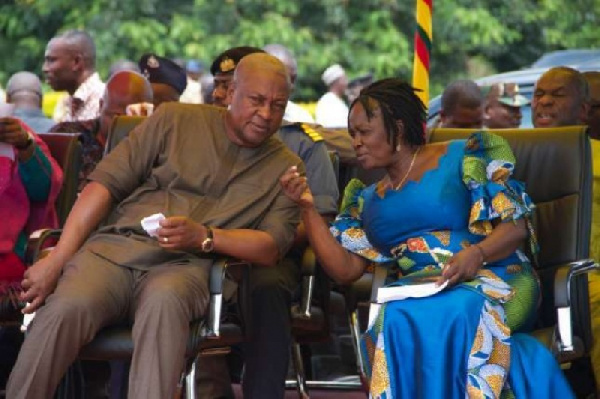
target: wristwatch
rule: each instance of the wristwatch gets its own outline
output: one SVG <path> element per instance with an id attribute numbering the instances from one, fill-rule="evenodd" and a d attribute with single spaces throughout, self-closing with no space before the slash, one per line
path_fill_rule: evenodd
<path id="1" fill-rule="evenodd" d="M 213 231 L 211 227 L 210 226 L 206 226 L 206 237 L 201 244 L 201 248 L 202 252 L 209 253 L 207 252 L 212 252 L 214 248 Z"/>

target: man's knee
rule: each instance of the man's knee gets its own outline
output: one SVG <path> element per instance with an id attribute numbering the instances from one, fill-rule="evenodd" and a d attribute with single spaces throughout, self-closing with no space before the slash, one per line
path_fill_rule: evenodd
<path id="1" fill-rule="evenodd" d="M 41 319 L 52 320 L 53 324 L 61 326 L 78 326 L 90 328 L 94 331 L 99 328 L 97 318 L 93 315 L 97 315 L 100 310 L 97 303 L 90 297 L 82 293 L 69 296 L 51 296 L 45 305 L 38 310 L 36 317 L 39 321 Z"/>

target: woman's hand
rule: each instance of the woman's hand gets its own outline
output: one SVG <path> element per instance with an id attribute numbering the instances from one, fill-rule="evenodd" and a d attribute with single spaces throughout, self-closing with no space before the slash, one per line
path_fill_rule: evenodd
<path id="1" fill-rule="evenodd" d="M 200 248 L 207 235 L 207 231 L 206 227 L 193 221 L 186 217 L 171 217 L 160 221 L 159 223 L 161 227 L 158 231 L 158 240 L 159 244 L 162 248 L 174 250 L 196 250 Z"/>
<path id="2" fill-rule="evenodd" d="M 21 125 L 17 119 L 9 117 L 0 118 L 0 142 L 2 142 L 14 146 L 18 148 L 24 148 L 27 146 L 29 139 L 29 134 Z"/>
<path id="3" fill-rule="evenodd" d="M 21 311 L 24 313 L 32 313 L 43 304 L 48 295 L 52 293 L 56 287 L 61 273 L 61 266 L 57 265 L 55 259 L 50 255 L 38 261 L 26 270 L 21 284 L 23 291 L 20 296 L 20 300 L 30 303 Z"/>
<path id="4" fill-rule="evenodd" d="M 464 281 L 472 280 L 477 274 L 484 263 L 482 252 L 477 248 L 476 243 L 460 251 L 449 259 L 444 266 L 442 276 L 438 279 L 437 284 L 439 285 L 447 280 L 449 287 Z"/>
<path id="5" fill-rule="evenodd" d="M 306 177 L 299 174 L 296 166 L 292 166 L 280 177 L 280 183 L 286 196 L 287 196 L 303 208 L 309 208 L 314 206 L 314 201 L 313 196 L 308 186 Z"/>

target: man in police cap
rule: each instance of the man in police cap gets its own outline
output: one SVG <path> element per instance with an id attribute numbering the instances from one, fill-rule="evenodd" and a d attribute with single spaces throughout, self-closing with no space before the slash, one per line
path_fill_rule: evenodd
<path id="1" fill-rule="evenodd" d="M 233 78 L 233 73 L 236 67 L 242 58 L 250 54 L 264 51 L 256 47 L 245 46 L 231 48 L 218 55 L 210 66 L 210 71 L 214 78 L 212 96 L 213 104 L 217 106 L 224 107 L 228 104 L 227 96 L 229 85 Z"/>
<path id="2" fill-rule="evenodd" d="M 178 102 L 187 85 L 187 79 L 185 70 L 178 65 L 173 61 L 167 58 L 159 56 L 155 54 L 149 53 L 143 55 L 140 59 L 139 66 L 142 73 L 152 85 L 153 93 L 153 101 L 155 110 L 161 104 L 165 102 Z"/>
<path id="3" fill-rule="evenodd" d="M 496 83 L 486 88 L 483 88 L 484 93 L 488 89 L 484 107 L 484 126 L 491 129 L 516 128 L 520 127 L 522 116 L 521 107 L 530 103 L 526 97 L 520 94 L 518 85 L 514 83 Z"/>

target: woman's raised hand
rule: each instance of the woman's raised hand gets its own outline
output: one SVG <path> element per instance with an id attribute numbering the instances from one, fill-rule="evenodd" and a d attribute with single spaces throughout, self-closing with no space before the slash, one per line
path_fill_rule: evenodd
<path id="1" fill-rule="evenodd" d="M 303 208 L 308 208 L 314 206 L 313 196 L 308 185 L 306 177 L 299 174 L 296 166 L 292 166 L 280 177 L 280 183 L 286 196 L 287 196 Z"/>

